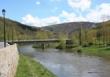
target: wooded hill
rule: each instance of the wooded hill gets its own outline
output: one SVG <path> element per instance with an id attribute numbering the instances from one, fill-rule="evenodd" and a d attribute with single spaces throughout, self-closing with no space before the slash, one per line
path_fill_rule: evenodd
<path id="1" fill-rule="evenodd" d="M 29 26 L 27 25 L 22 24 L 18 22 L 8 19 L 6 19 L 6 24 L 5 22 L 6 28 L 6 36 L 7 40 L 18 39 L 20 40 L 21 38 L 30 38 L 34 33 L 37 29 Z M 0 17 L 0 39 L 3 40 L 4 35 L 3 31 L 4 33 L 4 28 L 3 19 L 4 18 Z M 28 37 L 28 36 L 29 36 L 30 37 Z"/>
<path id="2" fill-rule="evenodd" d="M 53 25 L 40 28 L 36 27 L 33 27 L 28 25 L 22 24 L 18 22 L 8 19 L 6 19 L 6 39 L 9 40 L 23 40 L 36 39 L 40 39 L 57 38 L 63 38 L 67 39 L 68 38 L 74 40 L 74 42 L 79 43 L 79 42 L 82 43 L 87 43 L 87 42 L 91 43 L 98 42 L 102 43 L 103 41 L 103 43 L 108 42 L 106 43 L 110 42 L 110 21 L 100 23 L 86 22 L 72 22 L 60 24 Z M 2 16 L 1 18 L 0 16 L 0 40 L 3 40 L 4 35 L 3 30 L 4 32 L 3 20 Z"/>
<path id="3" fill-rule="evenodd" d="M 71 33 L 76 31 L 80 29 L 81 25 L 83 29 L 84 28 L 88 29 L 96 26 L 96 23 L 90 22 L 69 22 L 67 23 L 57 24 L 44 27 L 43 28 L 47 30 L 55 32 L 55 33 L 60 32 L 67 33 Z"/>
<path id="4" fill-rule="evenodd" d="M 56 33 L 56 35 L 63 39 L 64 38 L 72 39 L 74 43 L 79 44 L 85 45 L 86 44 L 99 44 L 103 45 L 106 44 L 110 44 L 110 21 L 106 21 L 106 22 L 95 23 L 91 22 L 72 22 L 60 24 L 53 25 L 44 27 L 42 28 L 44 29 L 52 31 L 55 33 Z"/>
<path id="5" fill-rule="evenodd" d="M 48 34 L 49 32 L 40 28 L 27 25 L 19 23 L 19 22 L 11 20 L 6 18 L 5 21 L 6 21 L 5 26 L 6 24 L 6 39 L 9 40 L 21 40 L 26 39 L 24 40 L 32 39 L 36 39 L 38 37 L 39 38 L 43 38 L 43 37 L 44 35 L 45 38 L 46 35 L 44 34 Z M 0 39 L 2 42 L 4 35 L 4 23 L 2 22 L 4 22 L 2 17 L 0 17 Z M 38 34 L 39 32 L 40 34 Z M 40 36 L 42 35 L 43 35 L 43 36 Z"/>

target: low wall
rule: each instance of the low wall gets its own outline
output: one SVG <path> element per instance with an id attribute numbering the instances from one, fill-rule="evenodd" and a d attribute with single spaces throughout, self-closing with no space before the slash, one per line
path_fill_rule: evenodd
<path id="1" fill-rule="evenodd" d="M 0 49 L 0 77 L 14 77 L 15 76 L 18 63 L 19 57 L 18 50 L 17 49 L 17 45 L 16 44 L 8 46 L 5 48 Z"/>

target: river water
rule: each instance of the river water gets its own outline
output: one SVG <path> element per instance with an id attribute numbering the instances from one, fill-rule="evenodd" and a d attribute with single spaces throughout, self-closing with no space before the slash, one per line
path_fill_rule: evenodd
<path id="1" fill-rule="evenodd" d="M 32 48 L 32 45 L 21 45 L 23 46 L 19 46 L 19 51 L 24 54 L 30 56 L 35 60 L 40 62 L 42 64 L 49 70 L 59 77 L 110 77 L 110 60 L 107 60 L 100 57 L 93 56 L 89 56 L 82 54 L 75 53 L 71 52 L 68 51 L 70 50 L 64 50 L 66 51 L 55 49 L 46 49 L 44 50 L 40 49 L 36 49 Z M 69 52 L 64 52 L 67 51 Z"/>

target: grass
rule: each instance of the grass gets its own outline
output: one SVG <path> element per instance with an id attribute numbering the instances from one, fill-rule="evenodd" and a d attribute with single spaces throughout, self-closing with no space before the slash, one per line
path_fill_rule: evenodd
<path id="1" fill-rule="evenodd" d="M 49 71 L 38 62 L 35 61 L 29 57 L 22 55 L 20 55 L 19 63 L 18 66 L 17 70 L 16 75 L 15 77 L 56 77 L 54 74 Z"/>
<path id="2" fill-rule="evenodd" d="M 81 49 L 84 54 L 92 55 L 96 56 L 100 56 L 101 57 L 110 59 L 110 47 L 82 47 Z"/>

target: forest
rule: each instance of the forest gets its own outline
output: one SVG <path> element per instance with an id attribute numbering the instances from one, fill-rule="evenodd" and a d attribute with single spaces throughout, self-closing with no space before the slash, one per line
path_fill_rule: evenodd
<path id="1" fill-rule="evenodd" d="M 6 31 L 5 29 L 6 33 L 6 40 L 28 40 L 45 39 L 54 39 L 52 38 L 61 39 L 68 39 L 73 40 L 71 41 L 75 44 L 73 45 L 80 45 L 84 46 L 93 45 L 110 45 L 110 21 L 103 22 L 99 23 L 80 22 L 70 23 L 57 24 L 52 26 L 47 26 L 42 28 L 36 27 L 31 26 L 19 23 L 19 22 L 8 19 L 6 19 Z M 4 28 L 3 19 L 4 18 L 0 17 L 0 40 L 3 41 L 4 35 Z M 66 30 L 67 28 L 68 26 L 68 30 Z"/>

